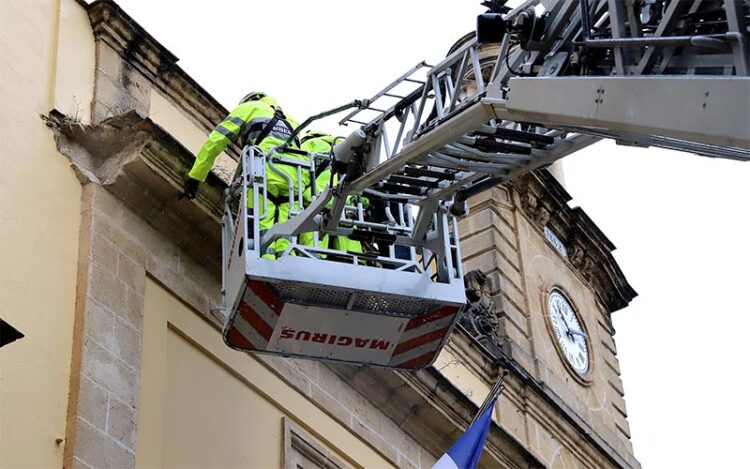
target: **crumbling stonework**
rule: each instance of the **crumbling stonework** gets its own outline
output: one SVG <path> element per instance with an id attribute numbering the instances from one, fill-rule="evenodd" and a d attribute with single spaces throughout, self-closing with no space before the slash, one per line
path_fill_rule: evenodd
<path id="1" fill-rule="evenodd" d="M 635 296 L 611 257 L 611 245 L 586 216 L 567 207 L 564 190 L 543 171 L 470 200 L 471 215 L 460 223 L 465 271 L 480 270 L 474 286 L 479 306 L 454 333 L 445 353 L 452 357 L 441 365 L 412 373 L 262 357 L 256 359 L 308 402 L 319 409 L 395 467 L 427 468 L 458 438 L 475 414 L 477 397 L 466 392 L 458 375 L 489 388 L 502 368 L 510 370 L 506 391 L 498 404 L 482 463 L 489 467 L 639 467 L 630 445 L 622 388 L 609 315 Z M 91 125 L 68 123 L 53 111 L 48 118 L 60 152 L 69 158 L 83 185 L 73 361 L 64 467 L 132 467 L 136 464 L 146 284 L 153 281 L 218 330 L 222 322 L 214 307 L 220 304 L 220 222 L 226 178 L 211 174 L 193 202 L 176 200 L 195 153 L 149 115 L 155 103 L 172 107 L 205 135 L 227 112 L 176 65 L 176 59 L 111 1 L 101 0 L 87 7 L 96 40 L 97 63 Z M 544 321 L 544 297 L 553 286 L 569 290 L 592 334 L 594 362 L 589 380 L 581 383 L 567 373 L 550 344 Z M 544 227 L 553 227 L 569 248 L 568 258 L 560 255 L 544 238 Z"/>

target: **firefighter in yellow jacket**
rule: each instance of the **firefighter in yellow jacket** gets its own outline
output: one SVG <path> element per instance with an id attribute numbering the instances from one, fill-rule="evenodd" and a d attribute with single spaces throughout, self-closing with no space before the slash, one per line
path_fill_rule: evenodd
<path id="1" fill-rule="evenodd" d="M 204 181 L 212 167 L 217 156 L 231 143 L 239 139 L 242 145 L 253 145 L 260 148 L 268 155 L 271 150 L 283 144 L 291 135 L 298 123 L 284 114 L 274 99 L 261 92 L 253 92 L 245 96 L 237 107 L 220 123 L 216 126 L 199 152 L 186 182 L 184 195 L 191 199 L 195 197 L 199 183 Z M 296 166 L 271 159 L 272 165 L 266 164 L 266 173 L 267 201 L 258 201 L 259 210 L 264 211 L 264 202 L 267 209 L 265 215 L 258 223 L 261 235 L 275 224 L 287 221 L 290 211 L 288 197 L 291 189 L 298 201 L 299 176 Z M 273 243 L 262 257 L 268 259 L 274 259 L 286 250 L 290 243 L 288 239 L 280 238 Z M 297 141 L 290 145 L 292 151 L 278 154 L 288 159 L 308 160 L 302 153 L 292 152 L 299 149 Z M 305 168 L 302 172 L 302 186 L 307 187 L 310 182 L 309 172 Z M 253 197 L 248 195 L 248 208 L 253 208 L 254 203 Z"/>
<path id="2" fill-rule="evenodd" d="M 301 149 L 311 153 L 332 154 L 332 150 L 336 143 L 345 139 L 342 137 L 337 137 L 318 131 L 310 130 L 301 139 Z M 341 236 L 335 236 L 329 244 L 329 235 L 325 235 L 319 242 L 319 247 L 325 248 L 330 247 L 333 249 L 356 254 L 363 254 L 363 249 L 360 241 L 354 240 Z M 316 193 L 319 194 L 327 188 L 331 182 L 331 169 L 330 164 L 326 165 L 317 164 L 320 168 L 319 175 L 316 171 L 316 180 L 314 181 Z M 309 245 L 313 245 L 313 233 L 303 233 L 300 237 L 301 244 Z M 312 194 L 311 188 L 307 188 L 303 196 L 307 206 L 311 202 Z M 368 203 L 367 198 L 361 199 L 366 209 Z M 347 204 L 352 204 L 354 198 L 350 196 L 347 201 Z M 338 179 L 334 176 L 334 185 Z M 332 205 L 331 201 L 328 206 Z"/>

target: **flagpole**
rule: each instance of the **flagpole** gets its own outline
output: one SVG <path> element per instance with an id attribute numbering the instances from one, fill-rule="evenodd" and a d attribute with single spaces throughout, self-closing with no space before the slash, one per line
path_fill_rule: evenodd
<path id="1" fill-rule="evenodd" d="M 508 374 L 508 369 L 503 369 L 497 382 L 495 383 L 474 417 L 470 424 L 470 426 L 474 424 L 479 417 L 488 409 L 490 405 L 502 392 L 504 388 L 504 383 L 505 379 Z"/>

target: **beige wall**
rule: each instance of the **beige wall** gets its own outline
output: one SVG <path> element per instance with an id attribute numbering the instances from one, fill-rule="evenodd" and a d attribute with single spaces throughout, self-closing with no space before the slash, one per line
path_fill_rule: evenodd
<path id="1" fill-rule="evenodd" d="M 356 467 L 381 468 L 394 466 L 310 401 L 290 387 L 253 357 L 235 352 L 225 346 L 215 328 L 154 281 L 147 279 L 144 309 L 143 345 L 136 459 L 137 467 L 282 467 L 283 417 L 289 417 L 315 438 L 315 442 L 327 448 L 339 458 Z"/>
<path id="2" fill-rule="evenodd" d="M 40 117 L 59 104 L 66 113 L 73 110 L 73 95 L 81 104 L 81 117 L 86 118 L 93 85 L 82 71 L 93 71 L 93 39 L 85 10 L 71 0 L 3 0 L 0 18 L 0 94 L 2 101 L 0 120 L 0 155 L 3 169 L 0 173 L 0 310 L 1 317 L 27 336 L 0 350 L 0 467 L 61 467 L 63 444 L 55 441 L 64 438 L 68 397 L 76 283 L 81 187 L 66 158 L 56 151 L 53 135 Z"/>

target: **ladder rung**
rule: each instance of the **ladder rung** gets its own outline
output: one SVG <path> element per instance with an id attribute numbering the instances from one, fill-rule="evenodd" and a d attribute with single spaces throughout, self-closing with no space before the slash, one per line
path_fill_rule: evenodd
<path id="1" fill-rule="evenodd" d="M 393 243 L 397 240 L 396 235 L 388 233 L 385 233 L 367 230 L 356 229 L 347 237 L 352 240 L 368 242 L 380 241 L 388 243 Z"/>
<path id="2" fill-rule="evenodd" d="M 399 185 L 386 182 L 379 183 L 379 188 L 385 191 L 393 193 L 400 193 L 418 196 L 424 195 L 423 189 L 419 188 L 408 186 Z"/>
<path id="3" fill-rule="evenodd" d="M 432 181 L 405 176 L 397 175 L 391 175 L 389 178 L 389 182 L 404 184 L 412 186 L 424 187 L 429 188 L 435 188 L 439 187 L 438 181 Z"/>
<path id="4" fill-rule="evenodd" d="M 385 110 L 368 106 L 365 109 L 374 111 L 383 113 L 387 111 Z"/>
<path id="5" fill-rule="evenodd" d="M 494 131 L 494 136 L 501 138 L 529 143 L 539 143 L 547 145 L 554 143 L 554 138 L 549 136 L 528 132 L 509 129 L 499 128 Z M 479 132 L 478 133 L 490 135 L 489 133 Z"/>
<path id="6" fill-rule="evenodd" d="M 404 81 L 412 82 L 413 83 L 417 83 L 423 85 L 426 83 L 423 81 L 417 80 L 409 78 L 405 78 Z"/>
<path id="7" fill-rule="evenodd" d="M 352 119 L 349 119 L 348 122 L 351 122 L 362 125 L 367 125 L 367 123 L 365 122 L 360 121 Z"/>
<path id="8" fill-rule="evenodd" d="M 410 167 L 408 166 L 404 168 L 404 173 L 408 175 L 420 177 L 428 177 L 437 179 L 442 180 L 455 180 L 455 176 L 451 173 L 431 170 L 420 168 Z"/>
<path id="9" fill-rule="evenodd" d="M 389 93 L 384 93 L 384 97 L 385 96 L 393 98 L 402 99 L 405 97 L 403 96 L 397 95 Z"/>
<path id="10" fill-rule="evenodd" d="M 527 155 L 531 155 L 531 148 L 526 146 L 498 142 L 493 138 L 481 137 L 477 137 L 475 145 L 476 148 L 482 151 L 490 151 L 508 153 L 513 153 Z"/>

